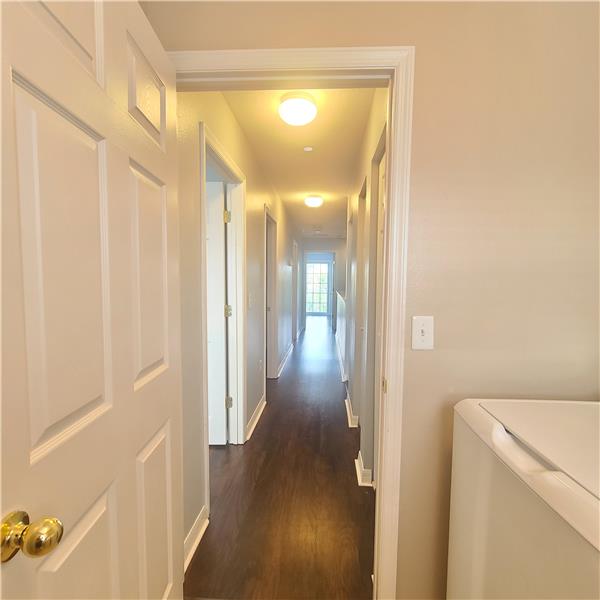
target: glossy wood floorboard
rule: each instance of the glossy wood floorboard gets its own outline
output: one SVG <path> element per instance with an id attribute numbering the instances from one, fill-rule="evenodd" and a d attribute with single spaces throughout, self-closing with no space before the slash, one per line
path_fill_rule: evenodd
<path id="1" fill-rule="evenodd" d="M 289 359 L 280 379 L 267 381 L 267 405 L 250 441 L 242 446 L 210 447 L 211 503 L 210 523 L 186 573 L 184 591 L 186 598 L 325 599 L 366 599 L 372 597 L 372 581 L 374 518 L 374 493 L 372 489 L 358 486 L 354 464 L 358 451 L 358 429 L 348 429 L 344 403 L 345 389 L 341 382 L 334 337 L 326 317 L 307 317 L 307 328 Z"/>

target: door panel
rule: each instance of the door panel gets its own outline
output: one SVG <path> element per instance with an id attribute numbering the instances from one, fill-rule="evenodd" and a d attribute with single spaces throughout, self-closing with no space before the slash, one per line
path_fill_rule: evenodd
<path id="1" fill-rule="evenodd" d="M 226 276 L 227 282 L 226 301 L 232 308 L 232 316 L 227 324 L 226 371 L 228 394 L 232 399 L 232 409 L 225 409 L 227 413 L 227 443 L 241 444 L 245 442 L 245 424 L 243 413 L 245 378 L 243 374 L 244 357 L 246 349 L 243 319 L 238 319 L 240 312 L 244 310 L 247 295 L 239 275 L 244 270 L 245 252 L 245 238 L 242 232 L 245 228 L 244 217 L 244 193 L 243 184 L 226 183 L 225 207 L 231 214 L 230 224 L 226 226 Z"/>
<path id="2" fill-rule="evenodd" d="M 66 528 L 60 545 L 44 558 L 34 559 L 19 553 L 2 567 L 0 595 L 5 598 L 181 597 L 183 579 L 181 454 L 180 349 L 175 130 L 176 100 L 173 69 L 137 3 L 12 3 L 2 3 L 2 197 L 2 476 L 0 501 L 3 511 L 26 510 L 33 521 L 45 516 L 59 517 Z M 146 123 L 132 117 L 128 100 L 130 79 L 138 81 L 134 103 L 160 136 L 150 135 Z M 143 68 L 132 72 L 127 50 L 134 47 L 144 59 Z M 159 95 L 150 88 L 160 80 Z"/>
<path id="3" fill-rule="evenodd" d="M 173 534 L 171 525 L 172 515 L 169 467 L 171 456 L 169 428 L 167 424 L 154 437 L 137 457 L 137 479 L 139 556 L 140 566 L 140 598 L 160 598 L 167 597 L 172 583 L 172 561 L 171 554 Z"/>
<path id="4" fill-rule="evenodd" d="M 164 184 L 137 165 L 131 164 L 134 253 L 133 262 L 133 297 L 135 365 L 136 376 L 133 389 L 137 389 L 164 371 L 167 365 L 165 344 L 167 319 L 166 284 L 167 252 L 165 235 L 166 231 L 166 190 Z"/>
<path id="5" fill-rule="evenodd" d="M 80 520 L 65 537 L 59 546 L 43 563 L 38 573 L 37 590 L 37 597 L 47 596 L 52 598 L 87 597 L 92 589 L 96 598 L 119 598 L 119 558 L 117 554 L 118 538 L 114 490 L 110 489 L 102 495 L 83 515 Z M 92 561 L 95 566 L 92 570 L 88 566 Z"/>
<path id="6" fill-rule="evenodd" d="M 127 44 L 129 68 L 128 81 L 128 102 L 129 112 L 144 129 L 153 140 L 162 145 L 164 139 L 165 117 L 165 87 L 147 59 L 132 37 L 128 35 Z"/>
<path id="7" fill-rule="evenodd" d="M 57 2 L 41 2 L 39 3 L 49 14 L 64 30 L 66 36 L 70 36 L 74 42 L 80 46 L 82 51 L 94 59 L 96 48 L 96 35 L 95 8 L 93 3 L 82 2 L 73 8 L 71 2 L 59 1 Z"/>
<path id="8" fill-rule="evenodd" d="M 105 365 L 105 351 L 110 333 L 105 303 L 106 281 L 105 246 L 106 199 L 101 191 L 105 186 L 104 156 L 102 142 L 74 123 L 74 119 L 48 106 L 49 99 L 38 93 L 39 99 L 21 87 L 15 87 L 15 95 L 19 204 L 21 223 L 29 395 L 30 406 L 31 458 L 33 462 L 42 457 L 57 438 L 64 439 L 76 433 L 84 420 L 88 422 L 109 408 L 111 401 L 110 364 Z M 55 155 L 61 155 L 62 161 L 55 161 Z"/>
<path id="9" fill-rule="evenodd" d="M 226 332 L 224 310 L 226 301 L 225 290 L 226 277 L 225 270 L 225 234 L 223 218 L 224 202 L 224 184 L 220 182 L 206 182 L 206 219 L 207 303 L 207 346 L 208 398 L 209 444 L 221 445 L 227 443 L 227 420 L 225 400 L 227 394 L 226 377 Z"/>
<path id="10" fill-rule="evenodd" d="M 102 52 L 103 36 L 103 24 L 102 3 L 86 2 L 75 3 L 62 1 L 42 2 L 28 2 L 26 5 L 33 15 L 43 23 L 44 27 L 52 33 L 81 65 L 101 81 L 102 71 L 102 61 L 97 59 Z"/>

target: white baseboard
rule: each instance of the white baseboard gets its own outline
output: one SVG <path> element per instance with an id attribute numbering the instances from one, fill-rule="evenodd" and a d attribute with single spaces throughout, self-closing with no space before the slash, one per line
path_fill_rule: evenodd
<path id="1" fill-rule="evenodd" d="M 248 441 L 251 437 L 256 426 L 261 416 L 266 405 L 266 400 L 264 394 L 255 409 L 246 427 L 245 441 Z"/>
<path id="2" fill-rule="evenodd" d="M 358 485 L 360 486 L 371 487 L 373 486 L 372 479 L 372 473 L 371 469 L 365 469 L 363 462 L 361 452 L 359 451 L 357 459 L 355 459 L 355 465 L 357 477 Z"/>
<path id="3" fill-rule="evenodd" d="M 192 527 L 185 538 L 184 545 L 184 571 L 186 570 L 196 550 L 209 523 L 209 516 L 207 507 L 205 504 L 200 511 Z"/>
<path id="4" fill-rule="evenodd" d="M 286 353 L 279 366 L 277 373 L 277 377 L 278 379 L 281 375 L 285 367 L 287 361 L 293 350 L 293 345 L 291 342 Z"/>
<path id="5" fill-rule="evenodd" d="M 356 428 L 359 424 L 359 420 L 358 416 L 353 413 L 351 402 L 349 395 L 345 398 L 345 404 L 347 416 L 348 424 L 349 428 Z"/>

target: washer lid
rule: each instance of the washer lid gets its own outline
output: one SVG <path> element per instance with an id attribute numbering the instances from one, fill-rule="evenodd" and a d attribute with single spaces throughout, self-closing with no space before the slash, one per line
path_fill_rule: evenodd
<path id="1" fill-rule="evenodd" d="M 545 461 L 564 473 L 600 500 L 600 402 L 525 400 L 480 400 L 479 405 L 497 420 L 517 439 Z"/>

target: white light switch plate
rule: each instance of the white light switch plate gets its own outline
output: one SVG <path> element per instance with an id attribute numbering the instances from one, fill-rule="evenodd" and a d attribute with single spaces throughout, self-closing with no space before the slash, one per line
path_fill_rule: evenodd
<path id="1" fill-rule="evenodd" d="M 412 316 L 412 350 L 434 350 L 434 316 Z"/>

